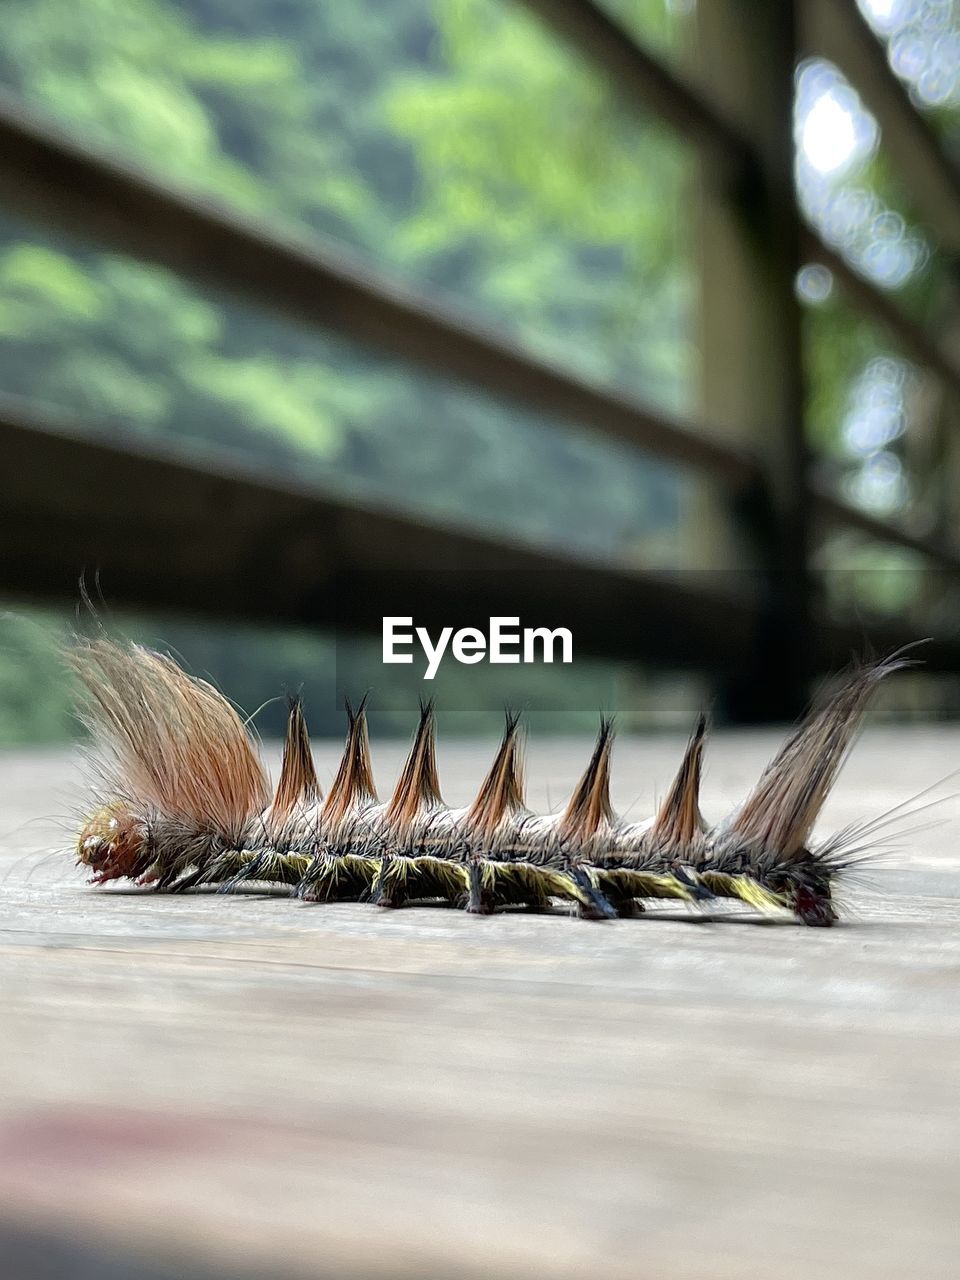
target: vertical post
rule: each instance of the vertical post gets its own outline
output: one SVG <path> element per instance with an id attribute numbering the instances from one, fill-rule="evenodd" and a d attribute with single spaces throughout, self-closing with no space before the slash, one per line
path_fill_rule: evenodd
<path id="1" fill-rule="evenodd" d="M 960 524 L 960 396 L 934 373 L 925 372 L 924 381 L 932 384 L 932 389 L 921 400 L 927 402 L 933 420 L 930 452 L 923 461 L 925 472 L 923 477 L 930 485 L 935 506 L 933 533 L 948 545 Z M 960 315 L 955 307 L 951 307 L 947 315 L 941 319 L 941 340 L 949 350 L 960 349 Z"/>
<path id="2" fill-rule="evenodd" d="M 932 533 L 944 546 L 955 546 L 956 531 L 960 526 L 960 400 L 951 388 L 939 383 L 934 392 L 932 438 L 927 457 L 922 460 L 923 470 L 919 478 L 933 504 Z M 955 574 L 927 563 L 924 574 L 921 608 L 916 617 L 919 634 L 924 634 L 931 617 L 944 617 L 960 605 L 960 585 Z M 960 682 L 954 681 L 950 686 L 940 683 L 941 715 L 953 701 L 953 715 L 957 714 L 957 699 L 960 694 Z M 945 338 L 953 342 L 960 338 L 960 326 L 956 322 L 946 327 Z"/>
<path id="3" fill-rule="evenodd" d="M 794 0 L 758 4 L 750 0 L 707 0 L 697 6 L 698 59 L 702 83 L 725 113 L 753 143 L 756 160 L 736 175 L 705 158 L 702 165 L 700 226 L 702 406 L 706 418 L 754 449 L 763 460 L 764 491 L 744 495 L 732 515 L 750 544 L 762 618 L 753 653 L 720 690 L 720 710 L 729 719 L 750 723 L 794 718 L 805 704 L 812 668 L 809 605 L 807 463 L 803 421 L 803 380 L 800 313 L 794 285 L 799 262 L 799 220 L 794 193 L 793 106 L 796 48 Z M 720 513 L 707 504 L 704 544 L 722 548 L 724 539 L 714 536 Z"/>

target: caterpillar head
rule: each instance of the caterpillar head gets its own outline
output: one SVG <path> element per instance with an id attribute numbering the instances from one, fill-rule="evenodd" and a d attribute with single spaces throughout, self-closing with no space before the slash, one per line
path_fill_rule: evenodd
<path id="1" fill-rule="evenodd" d="M 142 819 L 135 816 L 122 803 L 113 803 L 101 807 L 90 816 L 80 834 L 77 847 L 77 862 L 91 868 L 93 875 L 92 883 L 101 884 L 113 879 L 133 877 L 143 868 L 148 846 L 146 826 Z"/>

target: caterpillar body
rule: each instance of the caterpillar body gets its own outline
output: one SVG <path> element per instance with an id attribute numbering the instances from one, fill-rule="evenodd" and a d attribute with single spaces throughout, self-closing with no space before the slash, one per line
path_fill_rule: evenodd
<path id="1" fill-rule="evenodd" d="M 254 743 L 237 713 L 211 685 L 185 674 L 170 657 L 101 637 L 79 645 L 70 659 L 87 693 L 87 718 L 101 751 L 102 796 L 78 838 L 77 857 L 99 885 L 122 877 L 171 893 L 213 885 L 228 893 L 245 883 L 276 883 L 306 901 L 367 901 L 385 908 L 425 901 L 449 902 L 481 915 L 509 906 L 540 910 L 565 900 L 585 919 L 606 919 L 641 914 L 646 899 L 677 899 L 691 904 L 732 898 L 761 911 L 787 909 L 806 925 L 829 926 L 838 919 L 832 888 L 852 862 L 850 832 L 816 846 L 811 832 L 879 680 L 905 663 L 900 655 L 856 668 L 795 728 L 744 803 L 711 828 L 700 811 L 699 790 L 707 725 L 702 715 L 689 740 L 678 772 L 653 820 L 632 825 L 615 815 L 609 798 L 613 725 L 603 719 L 591 758 L 566 807 L 558 815 L 538 816 L 525 807 L 520 719 L 509 712 L 500 746 L 471 806 L 452 810 L 440 798 L 433 706 L 424 704 L 409 754 L 389 801 L 380 802 L 374 784 L 364 703 L 348 709 L 345 749 L 329 793 L 320 793 L 300 697 L 291 700 L 280 775 L 273 797 Z"/>

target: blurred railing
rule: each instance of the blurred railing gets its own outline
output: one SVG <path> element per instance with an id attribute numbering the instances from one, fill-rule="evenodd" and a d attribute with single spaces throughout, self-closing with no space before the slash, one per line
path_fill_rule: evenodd
<path id="1" fill-rule="evenodd" d="M 65 134 L 6 98 L 0 99 L 0 201 L 3 207 L 182 274 L 678 464 L 706 482 L 697 509 L 702 567 L 730 567 L 710 560 L 731 515 L 761 588 L 754 599 L 732 600 L 706 584 L 552 556 L 392 513 L 365 511 L 278 474 L 258 478 L 220 458 L 189 462 L 46 418 L 9 399 L 0 406 L 0 434 L 5 466 L 0 589 L 45 599 L 74 593 L 78 564 L 104 568 L 116 603 L 186 608 L 193 612 L 320 624 L 332 617 L 324 566 L 385 563 L 544 567 L 579 585 L 570 595 L 581 648 L 600 654 L 701 667 L 729 679 L 730 713 L 743 719 L 795 714 L 812 673 L 856 639 L 818 614 L 808 569 L 815 527 L 841 524 L 912 552 L 948 574 L 960 573 L 960 546 L 867 515 L 815 482 L 804 434 L 802 352 L 795 275 L 803 260 L 825 264 L 857 308 L 875 318 L 912 357 L 960 396 L 959 359 L 800 221 L 793 183 L 793 78 L 800 52 L 819 52 L 836 60 L 872 107 L 923 212 L 949 250 L 960 248 L 960 179 L 924 119 L 914 110 L 852 0 L 760 6 L 725 0 L 700 5 L 701 84 L 682 79 L 650 56 L 592 0 L 525 0 L 541 19 L 602 69 L 622 95 L 656 114 L 698 147 L 701 157 L 703 415 L 700 421 L 681 421 L 524 352 L 484 326 L 309 240 L 276 234 L 263 223 L 164 183 Z M 929 655 L 935 666 L 960 669 L 960 643 L 942 642 Z M 238 549 L 259 545 L 263 589 L 237 561 Z M 316 536 L 313 556 L 302 551 L 313 530 L 334 528 L 335 535 Z M 379 616 L 356 613 L 348 625 L 376 627 Z M 199 528 L 221 530 L 195 554 Z M 912 638 L 888 627 L 875 643 Z M 645 625 L 623 624 L 631 609 Z"/>

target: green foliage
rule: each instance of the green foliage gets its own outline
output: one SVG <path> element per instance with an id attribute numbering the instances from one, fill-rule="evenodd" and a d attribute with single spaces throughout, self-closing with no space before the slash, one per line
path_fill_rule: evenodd
<path id="1" fill-rule="evenodd" d="M 27 616 L 0 612 L 0 747 L 27 741 L 37 743 L 57 743 L 75 735 L 79 727 L 73 710 L 75 689 L 63 665 L 60 649 L 67 639 L 66 627 L 53 615 L 44 613 Z"/>
<path id="2" fill-rule="evenodd" d="M 0 80 L 95 143 L 119 150 L 162 177 L 194 187 L 272 221 L 335 236 L 420 284 L 458 294 L 535 348 L 676 408 L 689 407 L 688 280 L 685 275 L 682 210 L 688 167 L 675 142 L 615 107 L 604 84 L 520 10 L 482 0 L 384 5 L 378 0 L 326 5 L 290 0 L 280 18 L 269 0 L 249 0 L 241 9 L 226 0 L 28 0 L 6 5 Z M 222 373 L 223 360 L 242 359 L 242 381 L 258 406 L 270 403 L 287 351 L 278 343 L 257 366 L 229 310 L 209 304 L 165 273 L 99 256 L 27 243 L 14 231 L 14 244 L 0 260 L 0 323 L 4 335 L 22 348 L 11 357 L 19 390 L 38 386 L 82 411 L 121 413 L 126 386 L 132 390 L 131 416 L 164 429 L 192 429 L 186 407 L 205 420 L 204 397 L 237 413 Z M 297 446 L 309 440 L 330 459 L 344 430 L 330 429 L 330 379 L 307 392 L 288 391 L 275 415 L 256 409 L 254 423 Z M 57 377 L 58 358 L 94 348 L 110 352 L 108 360 L 91 360 L 91 390 L 86 396 L 72 369 Z M 669 29 L 662 0 L 637 0 L 629 6 L 653 30 Z M 23 250 L 47 254 L 45 279 L 18 280 Z M 25 345 L 49 343 L 49 360 L 38 349 L 24 367 Z M 321 424 L 314 431 L 303 423 L 312 406 Z M 179 365 L 185 343 L 193 344 L 188 370 Z"/>
<path id="3" fill-rule="evenodd" d="M 102 310 L 102 297 L 88 275 L 68 259 L 44 246 L 21 243 L 8 250 L 3 259 L 0 281 L 9 299 L 21 299 L 25 307 L 32 309 L 37 323 L 68 317 L 72 319 L 88 320 L 96 318 Z M 11 328 L 10 336 L 27 335 L 32 331 L 24 313 L 19 328 Z"/>
<path id="4" fill-rule="evenodd" d="M 449 296 L 513 340 L 578 373 L 681 413 L 695 409 L 689 204 L 693 159 L 671 134 L 615 100 L 602 77 L 548 34 L 522 5 L 491 0 L 7 0 L 3 8 L 0 83 L 86 140 L 159 176 L 295 235 L 330 238 L 418 288 Z M 629 555 L 651 530 L 663 538 L 678 520 L 677 483 L 671 469 L 546 422 L 197 289 L 165 271 L 12 223 L 0 227 L 0 389 L 62 406 L 87 421 L 154 436 L 228 446 L 353 492 L 476 526 L 605 555 Z M 62 724 L 61 679 L 32 681 L 44 696 L 19 701 L 20 670 L 50 674 L 26 638 L 0 653 L 0 733 L 44 738 Z M 816 315 L 814 420 L 819 443 L 832 446 L 845 373 L 873 340 L 827 308 Z M 259 697 L 264 673 L 276 671 L 277 641 L 249 638 L 213 645 L 209 665 L 238 698 Z M 679 58 L 687 25 L 664 0 L 605 0 L 609 11 L 664 57 Z M 290 639 L 290 667 L 308 656 Z M 201 656 L 207 643 L 195 632 L 187 640 Z"/>
<path id="5" fill-rule="evenodd" d="M 332 237 L 420 287 L 452 294 L 523 343 L 592 377 L 624 386 L 678 410 L 690 406 L 689 281 L 683 212 L 689 164 L 673 140 L 614 104 L 603 83 L 519 8 L 483 0 L 330 0 L 244 0 L 7 0 L 0 82 L 80 136 L 157 174 L 295 233 Z M 345 488 L 486 528 L 610 554 L 640 543 L 642 533 L 677 519 L 673 475 L 619 450 L 545 425 L 463 389 L 435 381 L 200 291 L 165 271 L 12 224 L 0 229 L 0 388 L 71 410 L 95 424 L 240 448 Z M 265 673 L 277 670 L 277 654 L 298 647 L 248 636 L 240 647 L 188 635 L 191 663 L 209 664 L 238 697 L 259 697 Z M 0 653 L 0 719 L 9 732 L 45 736 L 48 715 L 15 698 L 24 640 L 13 657 Z M 628 0 L 621 12 L 665 47 L 675 29 L 661 0 Z"/>
<path id="6" fill-rule="evenodd" d="M 842 447 L 838 432 L 838 420 L 842 417 L 845 394 L 854 376 L 874 356 L 892 353 L 892 349 L 883 334 L 865 318 L 852 314 L 849 308 L 834 292 L 826 301 L 809 309 L 804 317 L 807 390 L 806 425 L 810 442 L 819 454 L 838 459 L 842 458 Z"/>
<path id="7" fill-rule="evenodd" d="M 684 202 L 690 178 L 690 158 L 674 137 L 613 103 L 606 82 L 587 63 L 550 38 L 522 7 L 483 0 L 457 0 L 442 7 L 442 63 L 398 76 L 384 99 L 388 122 L 412 143 L 418 162 L 422 202 L 398 230 L 399 251 L 434 283 L 471 294 L 502 324 L 514 328 L 529 346 L 580 368 L 585 375 L 625 385 L 675 409 L 691 409 L 690 358 L 685 328 L 689 307 Z M 449 257 L 452 245 L 462 246 L 456 264 Z"/>

